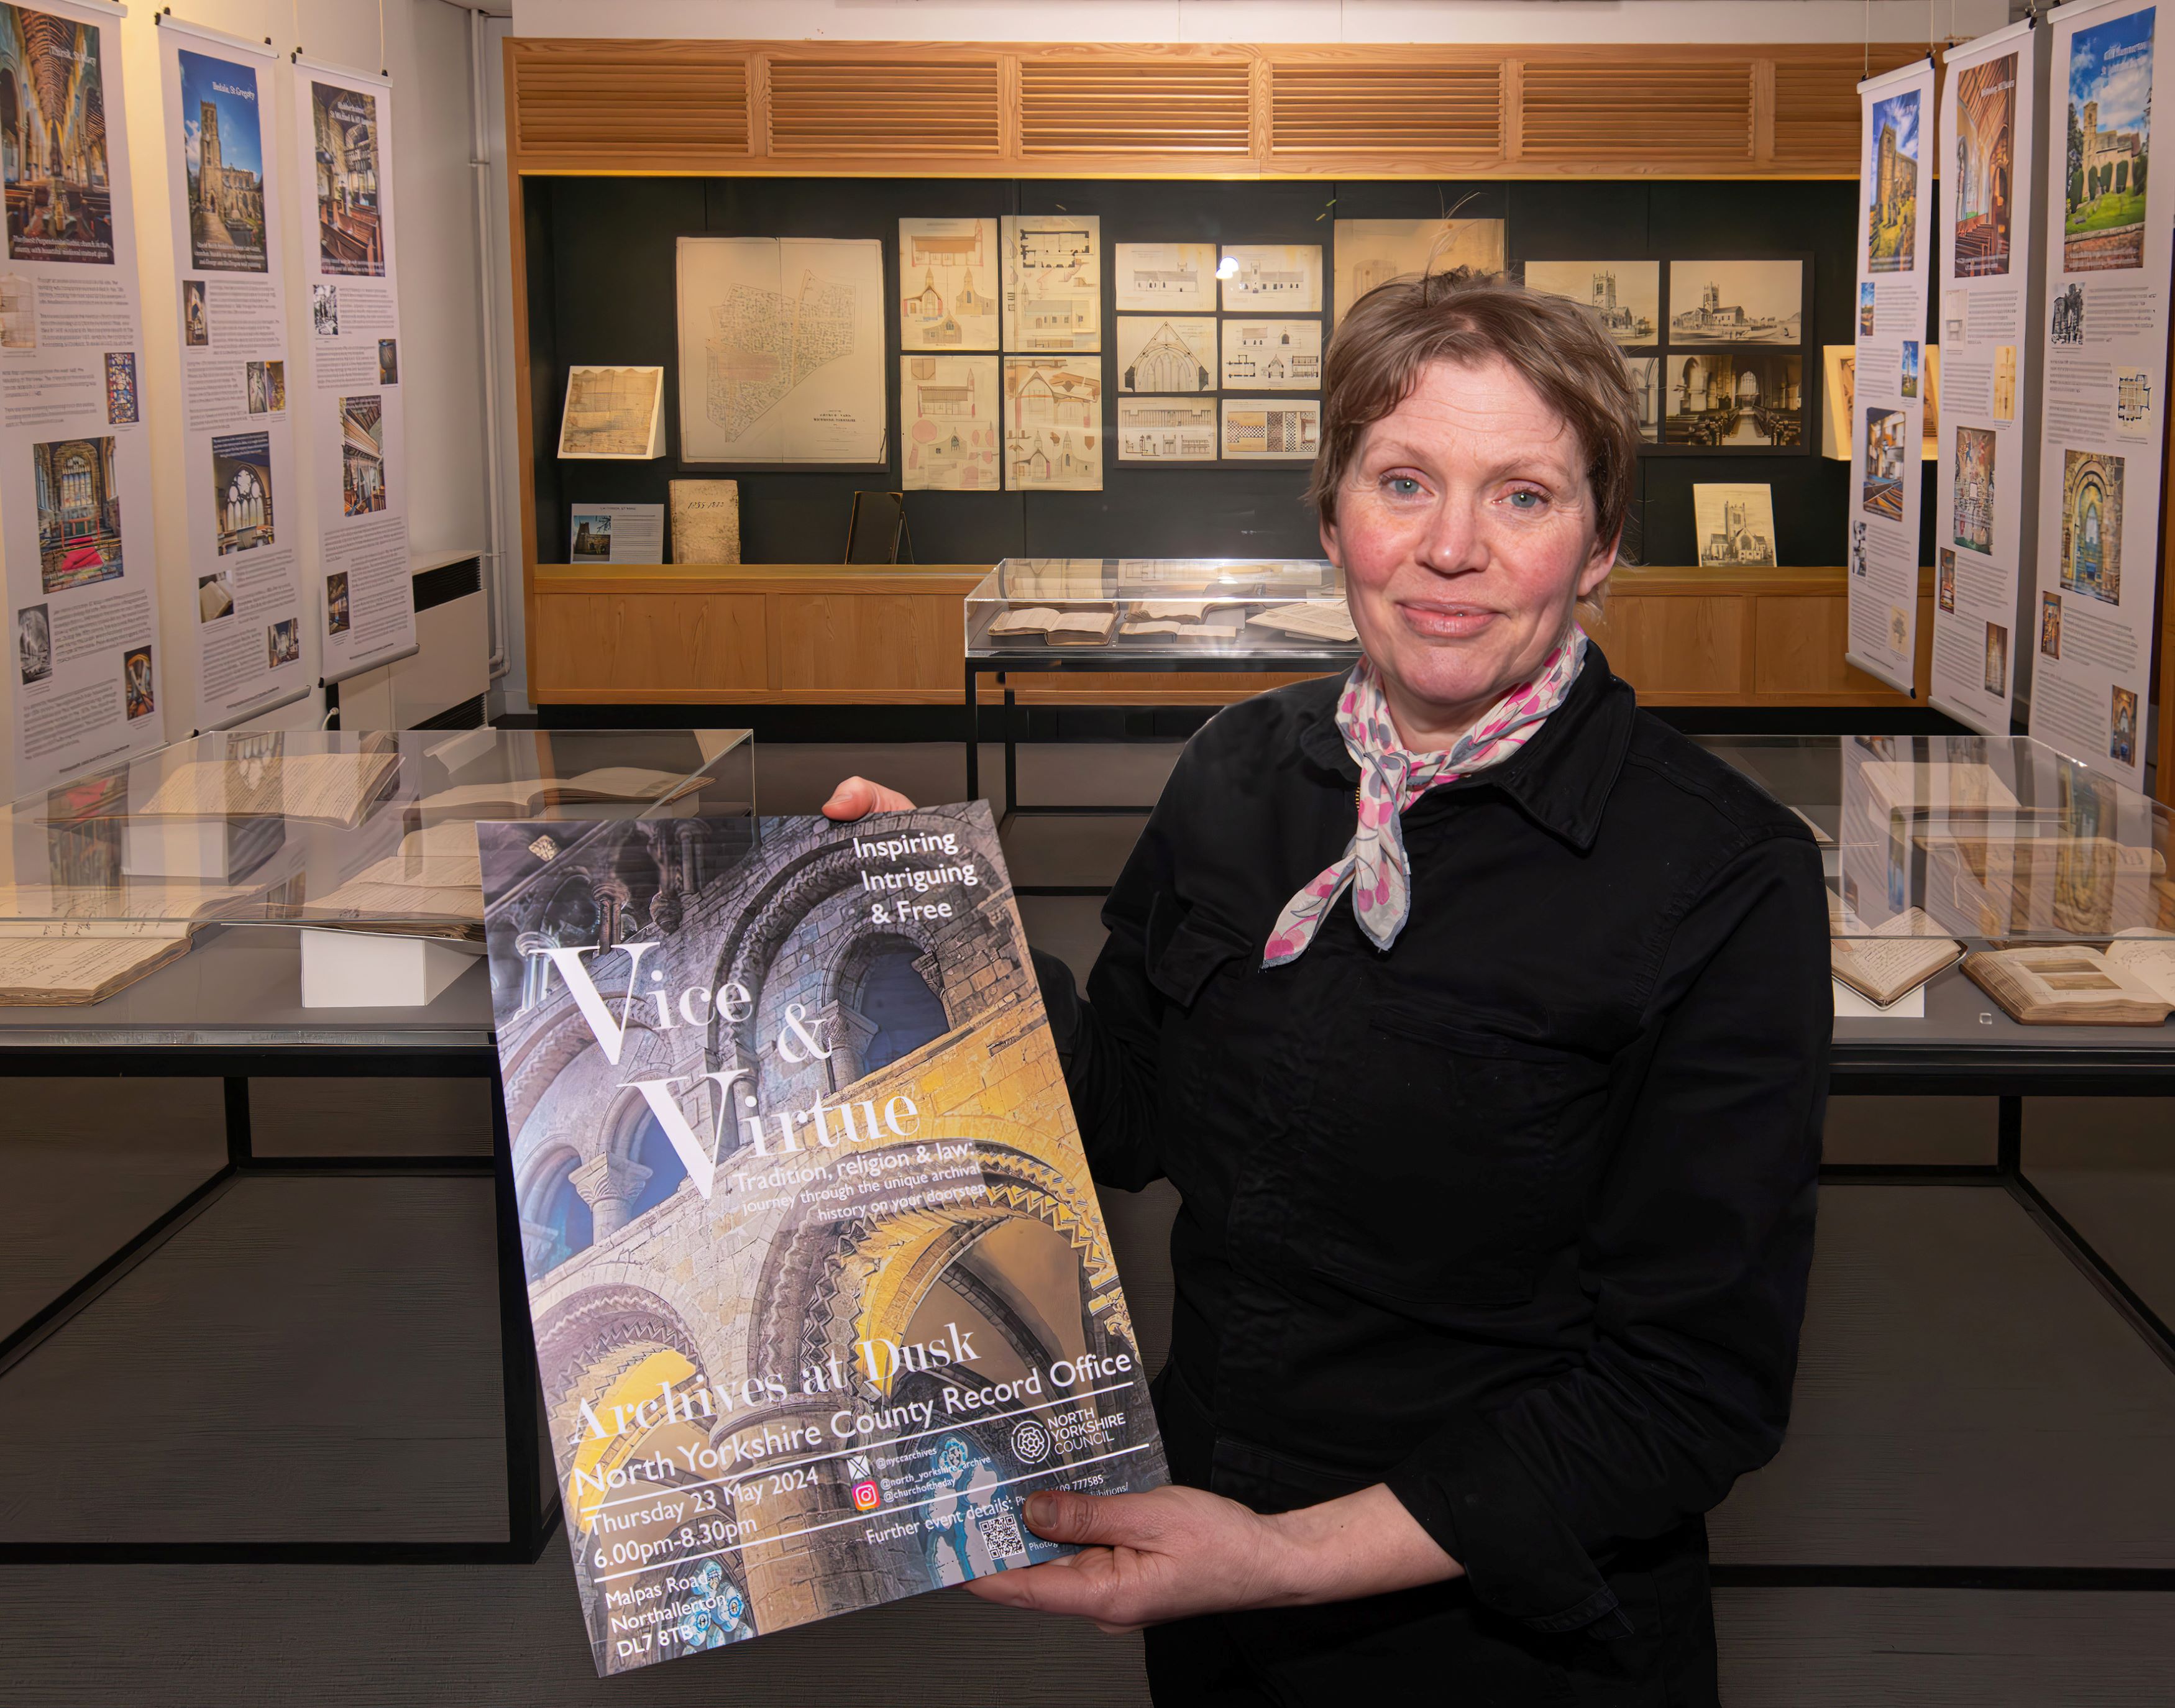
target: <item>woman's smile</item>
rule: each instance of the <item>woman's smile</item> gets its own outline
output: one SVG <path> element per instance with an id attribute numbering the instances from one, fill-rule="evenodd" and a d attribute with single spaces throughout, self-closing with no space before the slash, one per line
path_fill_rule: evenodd
<path id="1" fill-rule="evenodd" d="M 1429 640 L 1457 641 L 1470 639 L 1483 633 L 1500 615 L 1494 610 L 1471 604 L 1428 600 L 1400 599 L 1395 605 L 1406 626 L 1420 637 Z"/>

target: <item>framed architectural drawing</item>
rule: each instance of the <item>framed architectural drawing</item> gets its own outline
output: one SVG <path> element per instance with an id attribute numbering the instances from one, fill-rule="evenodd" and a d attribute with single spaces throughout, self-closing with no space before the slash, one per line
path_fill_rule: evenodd
<path id="1" fill-rule="evenodd" d="M 1222 323 L 1221 367 L 1222 385 L 1225 389 L 1242 391 L 1318 390 L 1321 385 L 1322 328 L 1319 319 L 1270 319 L 1245 317 L 1228 318 Z"/>
<path id="2" fill-rule="evenodd" d="M 1773 567 L 1777 563 L 1771 485 L 1693 484 L 1697 564 L 1709 567 Z"/>
<path id="3" fill-rule="evenodd" d="M 664 453 L 661 411 L 664 369 L 655 366 L 622 367 L 576 365 L 570 369 L 557 454 L 561 459 L 651 459 Z"/>
<path id="4" fill-rule="evenodd" d="M 1221 456 L 1227 460 L 1306 460 L 1314 458 L 1320 442 L 1321 404 L 1318 398 L 1282 399 L 1224 399 L 1222 403 Z"/>
<path id="5" fill-rule="evenodd" d="M 1337 220 L 1333 227 L 1335 259 L 1334 319 L 1338 319 L 1365 292 L 1397 278 L 1467 268 L 1478 273 L 1500 273 L 1505 268 L 1505 222 L 1498 219 L 1438 219 L 1414 220 Z"/>
<path id="6" fill-rule="evenodd" d="M 999 348 L 998 266 L 999 221 L 994 218 L 901 218 L 899 238 L 902 349 L 944 351 L 994 350 Z"/>
<path id="7" fill-rule="evenodd" d="M 1004 215 L 1001 221 L 1003 348 L 1011 352 L 1092 352 L 1100 350 L 1100 308 L 1099 216 Z"/>
<path id="8" fill-rule="evenodd" d="M 681 458 L 684 462 L 867 464 L 884 460 L 886 426 L 882 246 L 878 240 L 681 237 L 676 242 Z"/>
<path id="9" fill-rule="evenodd" d="M 1115 324 L 1120 393 L 1196 393 L 1216 390 L 1217 321 L 1212 317 L 1120 315 Z"/>
<path id="10" fill-rule="evenodd" d="M 1008 356 L 1004 359 L 1005 486 L 1009 490 L 1101 491 L 1104 435 L 1101 406 L 1101 369 L 1098 357 L 1088 356 Z"/>
<path id="11" fill-rule="evenodd" d="M 1805 263 L 1798 259 L 1672 261 L 1669 279 L 1670 317 L 1668 343 L 1678 345 L 1745 345 L 1793 346 L 1803 343 Z"/>
<path id="12" fill-rule="evenodd" d="M 901 358 L 902 484 L 905 490 L 995 491 L 1001 489 L 1000 467 L 1002 403 L 998 355 L 944 355 L 909 352 Z"/>
<path id="13" fill-rule="evenodd" d="M 1226 245 L 1222 247 L 1218 269 L 1222 287 L 1221 306 L 1226 312 L 1319 312 L 1321 306 L 1322 251 L 1319 245 Z"/>
<path id="14" fill-rule="evenodd" d="M 1217 459 L 1218 404 L 1211 397 L 1120 397 L 1115 402 L 1117 457 L 1120 463 L 1212 463 Z"/>
<path id="15" fill-rule="evenodd" d="M 1529 290 L 1567 299 L 1594 312 L 1614 342 L 1625 346 L 1654 345 L 1661 341 L 1661 263 L 1652 260 L 1625 261 L 1527 261 L 1524 266 L 1524 282 Z"/>
<path id="16" fill-rule="evenodd" d="M 1116 244 L 1114 248 L 1115 305 L 1118 312 L 1212 312 L 1217 306 L 1218 246 L 1212 243 Z"/>

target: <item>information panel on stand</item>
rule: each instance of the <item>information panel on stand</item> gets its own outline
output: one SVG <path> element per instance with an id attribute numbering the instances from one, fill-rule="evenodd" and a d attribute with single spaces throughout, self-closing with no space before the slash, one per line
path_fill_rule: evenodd
<path id="1" fill-rule="evenodd" d="M 317 498 L 324 680 L 330 684 L 414 653 L 418 643 L 408 550 L 409 504 L 393 214 L 391 89 L 383 79 L 297 59 L 293 66 L 296 163 L 304 176 L 315 234 L 303 245 L 303 277 L 311 298 L 305 436 Z"/>
<path id="2" fill-rule="evenodd" d="M 2010 734 L 2017 649 L 2030 638 L 2017 632 L 2020 570 L 2036 539 L 2037 352 L 2031 334 L 2039 318 L 2039 256 L 2044 236 L 2038 155 L 2047 33 L 2020 23 L 1950 52 L 1940 105 L 1941 225 L 1939 268 L 1939 384 L 1930 703 L 1983 735 Z"/>
<path id="3" fill-rule="evenodd" d="M 185 589 L 194 600 L 195 724 L 214 729 L 297 699 L 310 691 L 303 653 L 301 554 L 304 525 L 294 460 L 287 362 L 286 208 L 277 134 L 273 125 L 277 57 L 271 51 L 160 17 L 160 63 L 167 132 L 167 187 L 176 257 L 188 548 Z"/>
<path id="4" fill-rule="evenodd" d="M 2051 746 L 2141 788 L 2158 563 L 2170 230 L 2170 188 L 2151 167 L 2154 99 L 2170 50 L 2156 35 L 2158 5 L 2116 1 L 2065 6 L 2052 14 L 2051 133 L 2067 144 L 2051 148 L 2047 165 L 2046 358 L 2031 735 Z"/>
<path id="5" fill-rule="evenodd" d="M 0 57 L 14 72 L 5 159 L 5 256 L 0 282 L 0 520 L 19 665 L 14 684 L 15 788 L 30 790 L 162 744 L 166 673 L 160 656 L 149 441 L 142 401 L 141 312 L 117 6 L 46 3 L 38 10 L 0 4 Z"/>
<path id="6" fill-rule="evenodd" d="M 1934 67 L 1929 58 L 1859 84 L 1863 117 L 1856 270 L 1858 315 L 1847 530 L 1848 661 L 1905 692 L 1913 692 L 1921 497 L 1922 424 L 1928 370 L 1923 346 L 1930 246 Z"/>

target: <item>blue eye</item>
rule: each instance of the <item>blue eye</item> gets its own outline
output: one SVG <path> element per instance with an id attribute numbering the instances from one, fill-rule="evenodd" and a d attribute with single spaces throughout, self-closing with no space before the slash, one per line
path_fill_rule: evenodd
<path id="1" fill-rule="evenodd" d="M 1532 491 L 1521 490 L 1511 492 L 1509 496 L 1512 507 L 1529 511 L 1538 508 L 1543 500 L 1543 495 Z"/>
<path id="2" fill-rule="evenodd" d="M 1415 478 L 1406 476 L 1391 476 L 1387 484 L 1393 495 L 1402 497 L 1417 496 L 1421 490 L 1419 482 Z"/>

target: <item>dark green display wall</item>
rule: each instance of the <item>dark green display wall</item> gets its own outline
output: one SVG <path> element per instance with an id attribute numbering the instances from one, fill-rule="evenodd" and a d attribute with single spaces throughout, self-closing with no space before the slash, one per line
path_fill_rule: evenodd
<path id="1" fill-rule="evenodd" d="M 1848 465 L 1820 458 L 1820 345 L 1852 341 L 1855 184 L 1838 182 L 1394 182 L 534 177 L 524 178 L 538 561 L 565 563 L 570 502 L 664 502 L 678 453 L 674 243 L 681 235 L 881 238 L 885 243 L 888 372 L 896 427 L 899 218 L 1050 213 L 1100 215 L 1104 246 L 1139 241 L 1331 244 L 1336 218 L 1423 219 L 1449 212 L 1505 219 L 1510 259 L 1736 258 L 1813 255 L 1804 379 L 1806 451 L 1644 457 L 1633 544 L 1636 561 L 1670 566 L 1694 562 L 1692 484 L 1761 480 L 1772 485 L 1781 562 L 1790 566 L 1842 564 Z M 906 501 L 914 557 L 924 562 L 983 562 L 1006 556 L 1318 556 L 1302 466 L 1147 467 L 1110 459 L 1102 492 L 909 493 Z M 704 464 L 683 472 L 740 480 L 743 558 L 751 563 L 840 561 L 853 491 L 900 485 L 895 431 L 887 471 L 751 473 Z M 666 371 L 666 456 L 648 463 L 560 462 L 552 455 L 569 365 L 661 365 Z M 1116 390 L 1107 264 L 1103 363 L 1106 397 Z"/>

